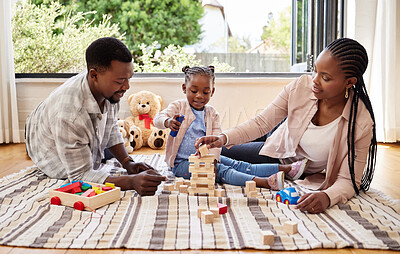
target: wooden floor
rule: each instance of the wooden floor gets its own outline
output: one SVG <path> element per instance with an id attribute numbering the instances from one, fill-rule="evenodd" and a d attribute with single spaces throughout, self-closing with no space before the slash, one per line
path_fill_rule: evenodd
<path id="1" fill-rule="evenodd" d="M 201 251 L 197 250 L 181 251 L 158 251 L 136 250 L 115 249 L 99 250 L 78 250 L 56 249 L 43 249 L 25 248 L 2 246 L 0 244 L 0 254 L 65 254 L 86 253 L 103 254 L 111 254 L 150 253 L 159 252 L 171 254 L 185 253 L 196 254 L 194 253 L 205 254 L 210 254 L 216 252 L 234 254 L 245 253 L 292 253 L 328 253 L 351 254 L 349 253 L 362 254 L 389 253 L 399 253 L 394 251 L 354 249 L 350 248 L 342 249 L 321 249 L 302 251 L 269 251 L 241 250 L 221 251 L 207 250 Z M 390 196 L 396 199 L 400 199 L 400 143 L 395 144 L 381 144 L 378 146 L 377 165 L 373 181 L 371 187 L 381 191 L 385 194 Z M 24 144 L 0 144 L 0 178 L 13 173 L 17 172 L 22 169 L 34 165 L 26 154 Z M 142 154 L 151 154 L 155 151 L 145 148 L 135 152 Z"/>

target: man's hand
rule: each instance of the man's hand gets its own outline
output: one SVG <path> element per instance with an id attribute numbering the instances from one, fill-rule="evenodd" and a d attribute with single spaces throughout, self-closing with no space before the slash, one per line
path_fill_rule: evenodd
<path id="1" fill-rule="evenodd" d="M 129 162 L 125 164 L 125 169 L 126 169 L 128 174 L 130 175 L 133 174 L 137 174 L 141 172 L 143 172 L 147 170 L 154 170 L 154 168 L 146 163 L 142 162 L 133 162 L 129 161 Z"/>
<path id="2" fill-rule="evenodd" d="M 298 203 L 295 208 L 298 209 L 303 212 L 308 211 L 306 212 L 313 213 L 319 213 L 323 212 L 328 208 L 330 204 L 330 200 L 327 194 L 323 192 L 318 192 L 314 193 L 308 193 L 300 197 L 298 201 Z"/>
<path id="3" fill-rule="evenodd" d="M 104 181 L 106 182 L 115 183 L 116 186 L 121 187 L 122 190 L 135 190 L 140 196 L 154 195 L 156 191 L 159 184 L 163 181 L 167 180 L 166 177 L 159 174 L 153 170 L 147 170 L 140 173 L 132 175 L 120 176 L 110 176 Z"/>

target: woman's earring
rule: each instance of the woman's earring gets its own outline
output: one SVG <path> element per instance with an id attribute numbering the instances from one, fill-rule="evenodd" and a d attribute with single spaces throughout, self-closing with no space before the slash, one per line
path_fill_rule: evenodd
<path id="1" fill-rule="evenodd" d="M 345 97 L 347 100 L 348 96 L 348 88 L 346 88 Z"/>

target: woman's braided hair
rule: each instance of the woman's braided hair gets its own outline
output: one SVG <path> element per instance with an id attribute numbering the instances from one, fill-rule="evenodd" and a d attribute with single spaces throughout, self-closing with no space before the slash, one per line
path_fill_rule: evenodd
<path id="1" fill-rule="evenodd" d="M 202 67 L 198 66 L 192 67 L 186 66 L 182 68 L 183 73 L 184 71 L 185 77 L 185 83 L 186 83 L 190 80 L 193 75 L 202 75 L 210 77 L 211 80 L 212 78 L 213 85 L 215 81 L 215 77 L 214 72 L 215 68 L 214 66 Z"/>
<path id="2" fill-rule="evenodd" d="M 354 95 L 352 99 L 348 129 L 348 136 L 347 140 L 348 150 L 348 162 L 353 186 L 357 194 L 359 194 L 359 190 L 355 182 L 354 168 L 355 156 L 356 158 L 354 143 L 357 112 L 359 100 L 363 102 L 368 110 L 373 121 L 373 134 L 369 148 L 367 167 L 362 177 L 360 189 L 365 191 L 368 190 L 372 180 L 375 168 L 377 148 L 376 133 L 376 126 L 375 119 L 371 103 L 362 76 L 366 69 L 368 64 L 368 58 L 366 50 L 361 44 L 354 40 L 347 38 L 339 38 L 328 45 L 326 50 L 330 52 L 332 56 L 336 57 L 342 70 L 344 71 L 346 78 L 355 77 L 357 78 L 357 83 L 352 88 Z"/>

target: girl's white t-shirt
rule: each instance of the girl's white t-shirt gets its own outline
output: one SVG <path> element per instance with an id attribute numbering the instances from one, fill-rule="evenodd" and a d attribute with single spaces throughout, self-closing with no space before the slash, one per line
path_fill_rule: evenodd
<path id="1" fill-rule="evenodd" d="M 330 149 L 332 146 L 335 135 L 336 134 L 340 117 L 339 117 L 328 124 L 321 126 L 316 126 L 311 121 L 303 135 L 296 150 L 296 156 L 292 158 L 283 159 L 282 162 L 289 163 L 297 161 L 301 159 L 306 158 L 310 160 L 310 163 L 308 167 L 305 171 L 307 173 L 313 173 L 320 172 L 326 168 Z"/>

